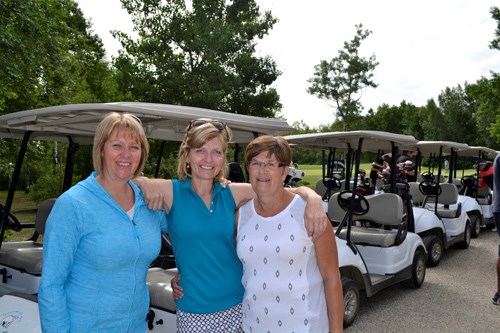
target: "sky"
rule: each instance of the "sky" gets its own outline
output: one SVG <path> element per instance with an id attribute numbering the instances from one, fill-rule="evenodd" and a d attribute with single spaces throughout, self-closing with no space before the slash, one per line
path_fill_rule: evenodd
<path id="1" fill-rule="evenodd" d="M 311 127 L 330 124 L 335 120 L 333 103 L 322 100 L 308 93 L 308 79 L 313 78 L 314 68 L 322 60 L 329 60 L 337 56 L 345 41 L 351 41 L 355 35 L 355 25 L 361 23 L 364 29 L 372 30 L 372 34 L 361 43 L 360 53 L 364 58 L 374 55 L 379 63 L 374 72 L 374 80 L 378 87 L 365 90 L 360 101 L 364 108 L 364 113 L 371 108 L 375 111 L 381 104 L 399 105 L 403 100 L 417 106 L 424 106 L 430 98 L 437 102 L 438 95 L 446 88 L 475 82 L 482 77 L 491 78 L 490 71 L 500 72 L 500 51 L 488 49 L 489 44 L 495 37 L 496 22 L 488 11 L 493 6 L 500 7 L 500 0 L 425 0 L 415 1 L 393 0 L 308 0 L 256 0 L 262 10 L 270 10 L 279 21 L 270 33 L 257 43 L 257 54 L 261 56 L 270 55 L 275 61 L 282 74 L 273 85 L 277 90 L 283 105 L 282 114 L 291 125 L 296 121 L 302 121 Z M 108 32 L 113 29 L 132 33 L 132 23 L 127 13 L 121 6 L 120 0 L 76 0 L 86 17 L 92 22 L 94 32 L 101 37 L 109 56 L 117 54 L 120 45 Z"/>

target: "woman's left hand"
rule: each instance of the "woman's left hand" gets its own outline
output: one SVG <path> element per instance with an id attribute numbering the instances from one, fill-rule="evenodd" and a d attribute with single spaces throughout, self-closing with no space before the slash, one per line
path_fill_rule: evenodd
<path id="1" fill-rule="evenodd" d="M 305 210 L 305 225 L 309 236 L 313 236 L 312 237 L 315 242 L 324 232 L 329 224 L 331 223 L 327 215 L 324 210 L 323 202 L 320 196 L 318 196 L 318 199 L 308 200 Z"/>

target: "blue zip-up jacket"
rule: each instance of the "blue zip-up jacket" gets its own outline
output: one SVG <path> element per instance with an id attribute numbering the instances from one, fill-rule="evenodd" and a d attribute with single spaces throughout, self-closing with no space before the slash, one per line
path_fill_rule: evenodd
<path id="1" fill-rule="evenodd" d="M 149 307 L 149 295 L 146 280 L 149 265 L 158 256 L 161 245 L 161 231 L 166 231 L 166 217 L 164 211 L 151 211 L 146 205 L 139 189 L 133 182 L 128 181 L 135 193 L 134 216 L 132 222 L 127 214 L 112 198 L 96 180 L 94 173 L 85 180 L 78 183 L 58 198 L 48 218 L 44 238 L 42 274 L 38 297 L 41 323 L 43 332 L 72 332 L 123 332 L 144 333 L 147 329 L 145 318 Z"/>

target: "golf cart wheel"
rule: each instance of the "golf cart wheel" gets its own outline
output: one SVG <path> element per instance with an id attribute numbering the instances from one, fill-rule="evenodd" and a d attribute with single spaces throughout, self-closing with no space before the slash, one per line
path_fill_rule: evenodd
<path id="1" fill-rule="evenodd" d="M 428 253 L 427 266 L 432 267 L 437 266 L 441 260 L 443 256 L 444 250 L 444 246 L 442 240 L 436 235 L 432 234 L 423 237 L 422 240 L 425 246 Z"/>
<path id="2" fill-rule="evenodd" d="M 425 279 L 426 269 L 426 265 L 425 254 L 422 248 L 418 248 L 415 252 L 412 264 L 412 274 L 411 278 L 407 280 L 402 282 L 403 285 L 409 288 L 414 289 L 420 288 Z"/>
<path id="3" fill-rule="evenodd" d="M 350 326 L 354 321 L 358 313 L 360 305 L 360 293 L 358 288 L 356 284 L 352 279 L 348 278 L 342 278 L 343 295 L 344 309 L 343 323 L 344 327 Z"/>
<path id="4" fill-rule="evenodd" d="M 456 244 L 456 247 L 460 249 L 467 249 L 469 246 L 471 238 L 471 226 L 469 221 L 467 221 L 465 227 L 463 239 L 462 241 Z"/>
<path id="5" fill-rule="evenodd" d="M 476 238 L 479 236 L 481 229 L 481 221 L 480 216 L 476 213 L 471 213 L 469 216 L 471 223 L 471 238 Z"/>

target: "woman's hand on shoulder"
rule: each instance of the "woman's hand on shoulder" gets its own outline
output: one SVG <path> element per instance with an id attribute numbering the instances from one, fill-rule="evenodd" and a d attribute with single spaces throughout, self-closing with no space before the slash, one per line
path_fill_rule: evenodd
<path id="1" fill-rule="evenodd" d="M 170 207 L 172 200 L 172 184 L 171 180 L 159 179 L 150 179 L 146 177 L 141 176 L 133 179 L 134 183 L 136 183 L 140 188 L 143 195 L 145 201 L 149 208 L 153 210 L 158 210 Z"/>

